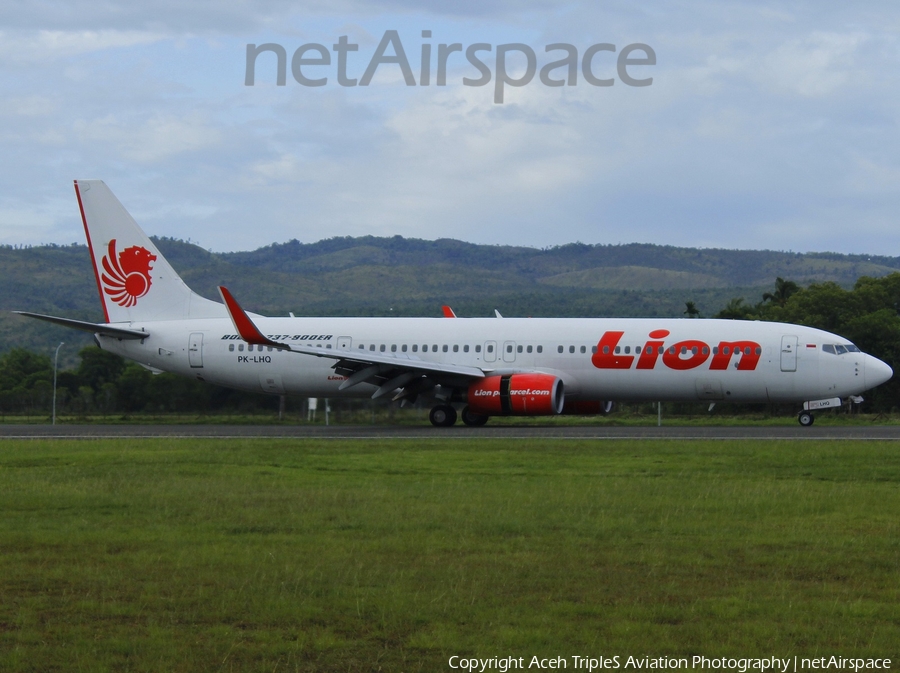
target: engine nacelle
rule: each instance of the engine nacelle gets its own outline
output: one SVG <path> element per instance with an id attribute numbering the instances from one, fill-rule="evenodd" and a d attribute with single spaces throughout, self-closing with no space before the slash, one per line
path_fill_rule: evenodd
<path id="1" fill-rule="evenodd" d="M 477 414 L 492 416 L 501 415 L 533 416 L 542 415 L 556 415 L 562 413 L 564 405 L 564 385 L 560 378 L 547 374 L 520 373 L 500 376 L 488 376 L 468 388 L 467 399 L 470 411 Z"/>

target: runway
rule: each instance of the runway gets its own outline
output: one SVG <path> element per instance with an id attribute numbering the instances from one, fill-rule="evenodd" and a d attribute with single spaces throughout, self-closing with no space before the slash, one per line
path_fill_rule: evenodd
<path id="1" fill-rule="evenodd" d="M 674 426 L 670 427 L 642 426 L 503 426 L 435 428 L 428 425 L 358 425 L 354 426 L 292 425 L 86 425 L 0 425 L 0 439 L 195 438 L 345 439 L 365 440 L 444 439 L 584 439 L 603 440 L 626 439 L 717 440 L 802 440 L 817 441 L 840 440 L 900 440 L 900 426 L 823 426 L 807 428 L 799 426 Z"/>

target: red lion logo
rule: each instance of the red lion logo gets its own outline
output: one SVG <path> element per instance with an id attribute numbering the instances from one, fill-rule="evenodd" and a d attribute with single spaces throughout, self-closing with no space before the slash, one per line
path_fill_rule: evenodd
<path id="1" fill-rule="evenodd" d="M 108 252 L 102 259 L 103 272 L 101 276 L 105 291 L 111 299 L 121 306 L 126 308 L 134 306 L 139 298 L 147 294 L 151 285 L 151 263 L 157 261 L 157 256 L 152 254 L 144 247 L 133 246 L 124 250 L 117 256 L 116 251 L 116 239 L 112 239 L 109 243 Z"/>

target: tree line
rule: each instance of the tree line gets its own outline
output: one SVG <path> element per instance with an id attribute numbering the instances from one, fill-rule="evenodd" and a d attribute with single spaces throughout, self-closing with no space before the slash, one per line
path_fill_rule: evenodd
<path id="1" fill-rule="evenodd" d="M 850 290 L 832 282 L 815 283 L 803 288 L 793 281 L 778 278 L 773 291 L 763 294 L 757 303 L 749 303 L 742 297 L 734 298 L 713 317 L 740 320 L 762 320 L 799 324 L 820 328 L 846 337 L 866 352 L 883 360 L 896 370 L 900 363 L 900 272 L 879 278 L 861 277 Z M 80 363 L 76 368 L 58 372 L 57 408 L 60 413 L 81 414 L 147 412 L 216 412 L 230 410 L 245 412 L 277 409 L 278 399 L 270 396 L 227 389 L 167 373 L 155 375 L 141 366 L 91 345 L 79 351 Z M 36 414 L 49 412 L 52 399 L 53 366 L 51 357 L 17 347 L 0 357 L 0 414 Z M 880 412 L 896 410 L 900 405 L 900 376 L 868 393 L 867 410 Z M 693 301 L 688 301 L 685 315 L 700 318 L 700 310 Z"/>
<path id="2" fill-rule="evenodd" d="M 727 319 L 772 321 L 804 325 L 818 328 L 843 336 L 857 345 L 861 350 L 886 362 L 897 372 L 900 364 L 900 273 L 893 273 L 880 278 L 860 277 L 851 289 L 846 289 L 833 282 L 814 283 L 804 288 L 789 280 L 777 278 L 774 291 L 765 293 L 757 304 L 748 304 L 742 297 L 734 298 L 713 317 Z M 892 380 L 867 393 L 868 409 L 880 412 L 895 410 L 900 406 L 900 376 L 896 375 Z"/>
<path id="3" fill-rule="evenodd" d="M 278 409 L 278 399 L 271 396 L 227 389 L 168 373 L 154 374 L 141 366 L 92 345 L 79 350 L 80 365 L 73 369 L 59 371 L 57 375 L 57 413 L 84 415 L 141 412 L 161 413 L 184 412 L 214 412 L 228 410 L 243 412 Z M 15 348 L 0 357 L 0 414 L 48 414 L 52 404 L 53 384 L 53 365 L 51 357 L 21 348 Z"/>

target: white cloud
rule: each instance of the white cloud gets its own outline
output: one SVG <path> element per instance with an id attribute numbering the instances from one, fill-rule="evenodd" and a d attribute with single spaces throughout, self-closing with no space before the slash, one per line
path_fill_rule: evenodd
<path id="1" fill-rule="evenodd" d="M 8 64 L 37 63 L 46 63 L 73 56 L 115 49 L 149 45 L 165 39 L 164 35 L 154 32 L 127 30 L 84 30 L 78 31 L 46 30 L 15 32 L 9 30 L 0 32 L 0 59 Z"/>
<path id="2" fill-rule="evenodd" d="M 850 84 L 856 84 L 858 79 L 865 76 L 865 72 L 857 66 L 855 56 L 867 40 L 867 36 L 859 32 L 841 33 L 817 31 L 805 37 L 788 41 L 772 51 L 761 65 L 747 64 L 751 68 L 756 68 L 762 85 L 806 97 L 822 97 L 830 95 Z"/>
<path id="3" fill-rule="evenodd" d="M 156 163 L 183 153 L 196 152 L 220 144 L 222 135 L 220 130 L 212 126 L 198 114 L 190 114 L 183 118 L 161 115 L 137 122 L 113 115 L 94 120 L 79 120 L 74 123 L 73 130 L 81 143 L 102 145 L 113 148 L 113 153 L 127 160 L 145 164 Z"/>

